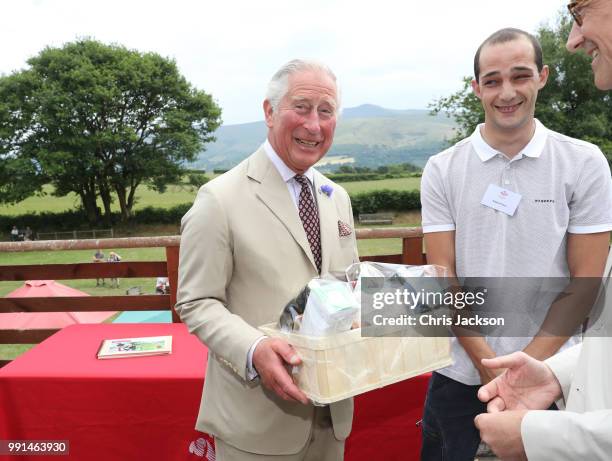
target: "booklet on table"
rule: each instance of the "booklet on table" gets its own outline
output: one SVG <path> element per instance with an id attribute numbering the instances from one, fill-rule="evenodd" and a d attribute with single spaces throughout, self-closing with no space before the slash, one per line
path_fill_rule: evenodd
<path id="1" fill-rule="evenodd" d="M 97 359 L 121 358 L 145 356 L 170 354 L 172 350 L 172 336 L 160 336 L 156 337 L 125 338 L 121 339 L 108 339 L 103 341 L 97 355 Z"/>

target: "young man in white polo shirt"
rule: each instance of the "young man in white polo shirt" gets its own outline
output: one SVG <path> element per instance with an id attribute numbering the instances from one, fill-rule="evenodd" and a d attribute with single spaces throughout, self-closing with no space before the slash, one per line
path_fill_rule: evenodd
<path id="1" fill-rule="evenodd" d="M 485 123 L 477 127 L 474 133 L 451 148 L 430 158 L 423 174 L 421 190 L 422 212 L 428 263 L 446 266 L 452 274 L 461 277 L 601 277 L 605 264 L 612 221 L 612 185 L 607 161 L 596 146 L 550 131 L 534 118 L 537 93 L 546 85 L 549 69 L 543 65 L 541 48 L 534 36 L 516 29 L 502 29 L 486 39 L 477 51 L 474 61 L 475 80 L 471 83 L 485 110 Z M 520 350 L 542 360 L 577 340 L 537 336 L 533 338 L 463 337 L 453 339 L 454 364 L 432 375 L 424 411 L 422 460 L 473 460 L 480 440 L 479 434 L 473 423 L 475 415 L 486 411 L 486 406 L 477 399 L 477 388 L 500 374 L 482 366 L 481 360 Z"/>

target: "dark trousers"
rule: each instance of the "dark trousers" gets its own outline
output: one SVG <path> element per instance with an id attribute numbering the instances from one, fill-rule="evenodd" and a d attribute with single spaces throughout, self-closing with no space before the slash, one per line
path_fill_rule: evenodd
<path id="1" fill-rule="evenodd" d="M 481 385 L 466 385 L 434 372 L 430 381 L 425 404 L 422 422 L 422 438 L 421 461 L 473 461 L 480 442 L 480 434 L 474 424 L 474 419 L 478 414 L 486 412 L 486 405 L 478 400 L 477 392 Z"/>
<path id="2" fill-rule="evenodd" d="M 430 381 L 425 404 L 422 422 L 422 438 L 421 461 L 473 461 L 480 443 L 480 434 L 474 424 L 474 419 L 478 414 L 486 412 L 486 404 L 481 402 L 477 397 L 477 392 L 481 385 L 466 385 L 440 374 L 434 372 Z M 547 410 L 559 410 L 554 402 Z"/>

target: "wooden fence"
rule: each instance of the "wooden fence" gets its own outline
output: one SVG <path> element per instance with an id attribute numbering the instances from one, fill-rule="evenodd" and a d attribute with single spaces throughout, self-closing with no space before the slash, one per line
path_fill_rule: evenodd
<path id="1" fill-rule="evenodd" d="M 16 252 L 137 248 L 165 248 L 166 261 L 127 261 L 108 264 L 87 263 L 32 265 L 10 265 L 0 266 L 0 281 L 93 279 L 102 278 L 167 277 L 170 283 L 170 294 L 164 295 L 60 297 L 0 298 L 0 312 L 77 312 L 131 310 L 138 311 L 161 310 L 172 310 L 173 323 L 181 321 L 173 308 L 176 301 L 176 289 L 178 281 L 178 269 L 180 236 L 170 236 L 168 237 L 141 237 L 88 240 L 66 240 L 11 242 L 0 242 L 0 252 Z M 361 261 L 372 261 L 407 264 L 424 264 L 425 258 L 423 252 L 423 237 L 421 228 L 379 228 L 375 229 L 356 229 L 357 239 L 377 239 L 398 238 L 402 239 L 402 254 L 380 255 L 362 257 Z M 58 331 L 53 329 L 19 330 L 2 329 L 0 324 L 0 344 L 27 344 L 38 343 Z M 0 367 L 9 361 L 0 359 Z"/>

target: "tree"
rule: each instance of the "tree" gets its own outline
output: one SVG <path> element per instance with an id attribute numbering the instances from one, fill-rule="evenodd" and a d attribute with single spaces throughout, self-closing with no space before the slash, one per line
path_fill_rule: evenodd
<path id="1" fill-rule="evenodd" d="M 591 142 L 600 147 L 612 165 L 612 101 L 610 95 L 597 89 L 593 84 L 593 77 L 590 64 L 590 58 L 582 53 L 572 54 L 565 49 L 565 43 L 571 27 L 570 17 L 562 12 L 553 26 L 541 26 L 536 35 L 542 45 L 544 60 L 551 70 L 547 85 L 540 91 L 536 105 L 536 117 L 547 127 L 564 134 Z M 484 113 L 480 102 L 472 92 L 470 82 L 472 77 L 464 77 L 463 88 L 450 96 L 439 99 L 430 105 L 433 115 L 443 111 L 457 120 L 456 136 L 450 140 L 451 145 L 471 134 L 479 123 L 484 122 Z"/>
<path id="2" fill-rule="evenodd" d="M 54 185 L 54 194 L 61 196 L 73 191 L 78 194 L 91 224 L 100 219 L 101 213 L 97 206 L 97 198 L 101 200 L 106 218 L 110 219 L 112 201 L 117 198 L 123 221 L 130 218 L 134 204 L 136 188 L 143 184 L 163 192 L 167 184 L 177 182 L 185 171 L 182 165 L 195 159 L 203 144 L 214 140 L 212 134 L 220 124 L 221 111 L 210 95 L 191 86 L 179 72 L 175 62 L 154 53 L 142 53 L 116 45 L 107 45 L 87 38 L 58 48 L 47 48 L 28 61 L 29 68 L 0 78 L 0 155 L 13 170 L 16 164 L 31 165 L 27 171 L 31 180 L 28 188 L 0 187 L 0 199 L 16 201 L 29 191 L 39 190 L 44 182 Z M 0 168 L 0 179 L 4 169 Z"/>
<path id="3" fill-rule="evenodd" d="M 453 129 L 455 136 L 448 140 L 448 144 L 452 145 L 461 140 L 469 136 L 474 130 L 478 124 L 484 122 L 484 111 L 480 102 L 473 92 L 471 86 L 472 77 L 467 76 L 463 78 L 463 86 L 461 90 L 446 97 L 441 98 L 428 106 L 431 108 L 431 115 L 436 115 L 441 112 L 454 119 L 458 126 Z"/>
<path id="4" fill-rule="evenodd" d="M 32 83 L 25 75 L 21 80 L 21 84 L 17 84 L 15 76 L 9 77 L 0 77 L 0 203 L 16 203 L 28 197 L 41 190 L 44 180 L 40 171 L 40 165 L 26 155 L 20 155 L 21 145 L 27 134 L 30 116 L 25 113 L 30 112 L 27 101 L 23 93 L 28 91 Z"/>

